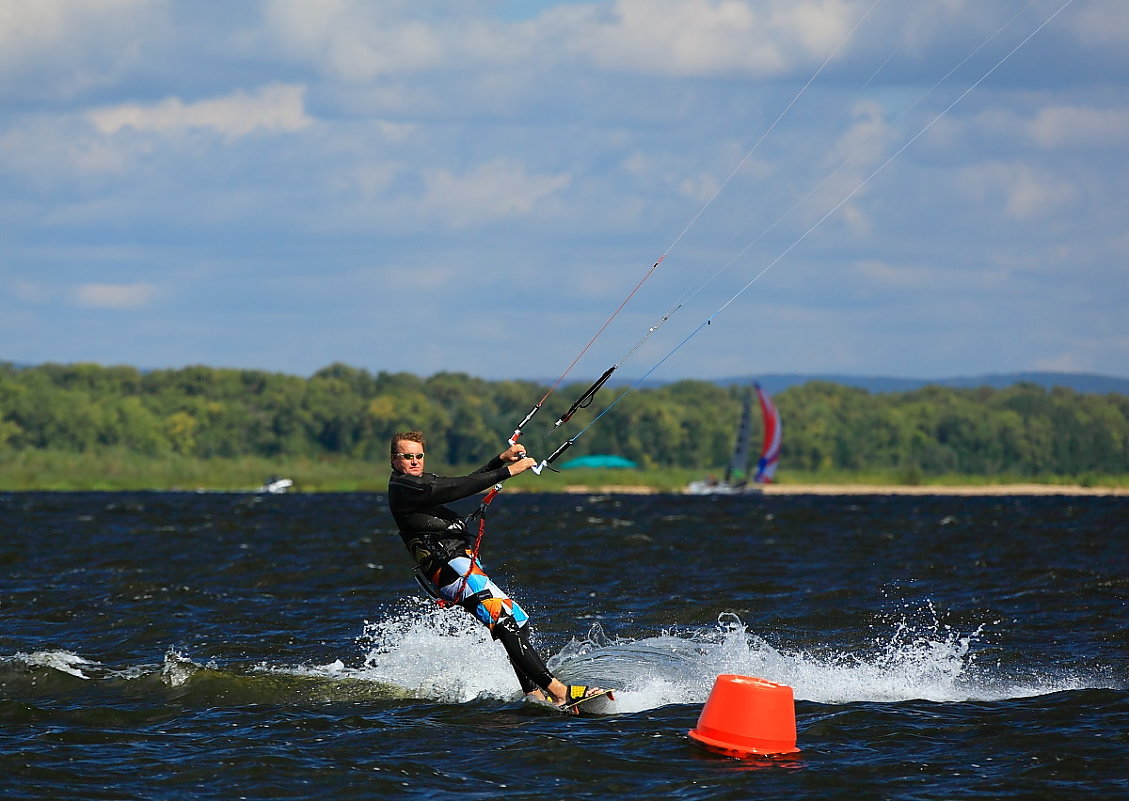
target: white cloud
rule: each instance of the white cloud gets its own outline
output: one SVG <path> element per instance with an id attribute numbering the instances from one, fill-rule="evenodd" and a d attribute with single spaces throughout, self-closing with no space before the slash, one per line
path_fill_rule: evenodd
<path id="1" fill-rule="evenodd" d="M 156 287 L 147 283 L 135 283 L 131 284 L 88 284 L 75 287 L 72 292 L 72 300 L 74 304 L 83 307 L 116 310 L 129 310 L 142 308 L 148 305 L 156 295 Z"/>
<path id="2" fill-rule="evenodd" d="M 887 262 L 874 260 L 864 260 L 854 264 L 854 270 L 860 280 L 867 284 L 875 284 L 888 287 L 895 286 L 907 289 L 914 289 L 918 290 L 930 287 L 934 284 L 934 277 L 931 271 L 920 268 L 893 265 Z"/>
<path id="3" fill-rule="evenodd" d="M 1093 369 L 1092 363 L 1088 360 L 1081 358 L 1077 353 L 1066 352 L 1050 356 L 1041 356 L 1036 359 L 1032 369 L 1043 371 L 1064 372 L 1085 372 Z"/>
<path id="4" fill-rule="evenodd" d="M 61 2 L 48 0 L 32 3 L 15 0 L 3 0 L 0 4 L 0 51 L 7 62 L 16 61 L 27 54 L 62 39 L 69 18 Z"/>
<path id="5" fill-rule="evenodd" d="M 1007 211 L 1012 218 L 1019 220 L 1035 220 L 1052 216 L 1056 212 L 1072 205 L 1076 198 L 1074 187 L 1066 181 L 1029 167 L 1022 166 L 1010 169 L 1004 177 L 1004 187 L 1007 197 Z"/>
<path id="6" fill-rule="evenodd" d="M 819 181 L 802 200 L 805 218 L 808 224 L 815 224 L 829 211 L 850 198 L 839 211 L 849 230 L 857 237 L 866 237 L 873 231 L 873 223 L 860 202 L 868 192 L 868 180 L 887 157 L 892 133 L 884 118 L 882 107 L 877 103 L 867 101 L 855 104 L 851 111 L 852 120 L 849 126 L 829 147 L 822 160 L 824 168 L 820 173 Z"/>
<path id="7" fill-rule="evenodd" d="M 1112 2 L 1091 2 L 1082 4 L 1071 14 L 1064 15 L 1064 23 L 1072 27 L 1083 47 L 1087 49 L 1094 47 L 1108 47 L 1112 50 L 1120 50 L 1123 54 L 1129 43 L 1129 27 L 1126 23 L 1125 6 L 1120 0 L 1112 0 Z"/>
<path id="8" fill-rule="evenodd" d="M 958 171 L 958 184 L 964 193 L 983 205 L 985 218 L 989 220 L 992 213 L 989 207 L 1002 205 L 1009 218 L 1018 221 L 1035 221 L 1047 218 L 1073 205 L 1078 197 L 1076 188 L 1065 179 L 1059 178 L 1048 171 L 1028 164 L 995 162 L 969 167 Z"/>
<path id="9" fill-rule="evenodd" d="M 543 21 L 551 24 L 568 23 L 559 42 L 606 68 L 664 75 L 705 75 L 730 74 L 777 75 L 811 59 L 829 55 L 849 30 L 855 12 L 844 0 L 812 0 L 808 2 L 751 3 L 744 0 L 618 0 L 610 10 L 599 4 L 558 9 L 546 14 Z"/>
<path id="10" fill-rule="evenodd" d="M 950 294 L 962 295 L 971 290 L 978 292 L 1000 289 L 1000 282 L 1006 278 L 1007 270 L 988 264 L 982 264 L 971 270 L 948 264 L 942 258 L 933 262 L 913 263 L 895 262 L 871 259 L 860 260 L 853 265 L 847 275 L 860 291 L 868 295 L 911 297 L 915 299 L 929 298 L 935 301 Z"/>
<path id="11" fill-rule="evenodd" d="M 1048 148 L 1068 146 L 1114 146 L 1123 149 L 1129 146 L 1129 108 L 1107 109 L 1076 106 L 1055 106 L 1041 109 L 1029 125 L 1029 133 L 1038 144 Z"/>
<path id="12" fill-rule="evenodd" d="M 618 0 L 614 3 L 569 3 L 551 6 L 531 20 L 515 23 L 473 15 L 470 7 L 401 2 L 367 3 L 360 0 L 324 0 L 315 5 L 301 0 L 272 0 L 264 5 L 264 25 L 270 39 L 288 55 L 349 83 L 364 84 L 384 78 L 442 70 L 464 73 L 501 66 L 540 72 L 553 66 L 568 65 L 665 76 L 750 74 L 777 75 L 831 54 L 863 11 L 861 5 L 844 0 L 772 0 Z"/>
<path id="13" fill-rule="evenodd" d="M 704 204 L 716 195 L 721 185 L 720 181 L 715 176 L 707 174 L 693 174 L 680 181 L 678 185 L 679 194 Z"/>
<path id="14" fill-rule="evenodd" d="M 264 7 L 264 21 L 271 35 L 288 53 L 305 61 L 325 73 L 350 82 L 368 82 L 385 75 L 408 73 L 434 68 L 450 58 L 453 43 L 457 43 L 457 29 L 445 29 L 410 18 L 412 7 L 401 3 L 369 3 L 356 0 L 324 0 L 314 4 L 304 0 L 269 0 Z"/>
<path id="15" fill-rule="evenodd" d="M 403 167 L 393 163 L 361 163 L 351 164 L 349 169 L 341 170 L 330 178 L 329 183 L 336 192 L 365 198 L 378 197 L 387 190 Z"/>
<path id="16" fill-rule="evenodd" d="M 1107 108 L 1078 105 L 1048 105 L 1030 113 L 1020 113 L 1007 109 L 994 109 L 980 113 L 969 119 L 963 126 L 953 121 L 948 121 L 950 139 L 959 131 L 963 136 L 986 135 L 1013 148 L 1016 142 L 1030 142 L 1044 149 L 1110 148 L 1123 149 L 1129 148 L 1129 108 L 1121 107 Z"/>
<path id="17" fill-rule="evenodd" d="M 419 127 L 414 124 L 399 123 L 384 121 L 376 121 L 375 125 L 377 129 L 383 137 L 392 142 L 403 142 L 418 132 Z"/>
<path id="18" fill-rule="evenodd" d="M 0 274 L 7 303 L 39 320 L 0 343 L 14 357 L 33 340 L 45 357 L 152 363 L 152 352 L 177 362 L 260 363 L 280 318 L 309 356 L 279 349 L 273 367 L 288 370 L 358 354 L 360 366 L 415 370 L 425 352 L 388 347 L 388 337 L 357 347 L 357 297 L 390 304 L 398 286 L 424 293 L 437 313 L 423 345 L 434 369 L 484 370 L 482 342 L 462 310 L 491 308 L 514 285 L 529 293 L 529 314 L 545 316 L 544 298 L 569 303 L 556 344 L 513 342 L 515 375 L 542 375 L 545 351 L 586 339 L 618 296 L 677 234 L 677 251 L 638 299 L 642 329 L 674 298 L 664 293 L 748 243 L 725 280 L 738 287 L 853 190 L 859 191 L 750 292 L 770 310 L 782 301 L 817 311 L 778 320 L 790 370 L 856 365 L 869 371 L 925 372 L 1025 366 L 1031 352 L 1087 355 L 1092 368 L 1124 372 L 1125 351 L 1108 333 L 1125 298 L 1125 143 L 1129 141 L 1129 105 L 1124 101 L 1129 33 L 1121 0 L 1078 0 L 865 187 L 860 183 L 1063 0 L 947 0 L 875 4 L 873 0 L 575 0 L 452 3 L 439 0 L 205 0 L 0 0 Z M 219 306 L 203 294 L 161 306 L 159 352 L 139 313 L 116 315 L 114 343 L 91 343 L 73 304 L 102 309 L 139 308 L 167 297 L 150 285 L 154 263 L 198 276 L 201 264 L 224 264 L 245 283 Z M 1086 348 L 1067 340 L 1000 346 L 984 319 L 1026 331 L 1030 320 L 1064 317 L 1086 333 Z M 687 350 L 686 369 L 698 375 L 736 372 L 753 357 L 741 342 Z M 797 91 L 849 33 L 845 48 L 731 179 L 727 178 Z M 936 335 L 960 303 L 976 312 L 966 345 Z M 982 43 L 988 47 L 928 94 L 922 94 Z M 279 275 L 308 275 L 321 295 L 289 283 Z M 184 327 L 203 332 L 196 342 L 166 333 Z M 1007 301 L 1018 294 L 1032 299 L 1019 316 Z M 1018 21 L 996 40 L 984 42 L 1014 14 Z M 362 267 L 372 271 L 362 293 L 353 279 Z M 114 271 L 100 277 L 85 267 L 96 260 Z M 814 346 L 842 340 L 842 352 Z M 574 278 L 550 284 L 563 268 Z"/>
<path id="19" fill-rule="evenodd" d="M 849 203 L 841 207 L 841 213 L 848 229 L 856 238 L 868 238 L 873 232 L 873 222 L 870 217 L 857 205 Z"/>
<path id="20" fill-rule="evenodd" d="M 129 69 L 137 64 L 144 39 L 158 36 L 163 29 L 162 12 L 167 3 L 160 0 L 0 0 L 0 94 L 39 100 L 76 97 L 92 89 L 113 86 Z"/>
<path id="21" fill-rule="evenodd" d="M 570 185 L 571 178 L 567 174 L 549 175 L 529 175 L 521 164 L 505 160 L 495 160 L 477 166 L 460 176 L 446 170 L 432 169 L 425 172 L 426 191 L 424 201 L 426 207 L 449 219 L 454 226 L 463 226 L 528 214 L 540 200 Z"/>
<path id="22" fill-rule="evenodd" d="M 45 51 L 62 44 L 69 45 L 88 38 L 92 27 L 100 27 L 99 22 L 116 19 L 122 20 L 140 13 L 147 6 L 154 6 L 153 0 L 84 0 L 77 2 L 70 0 L 0 0 L 0 64 L 12 65 L 32 59 Z"/>
<path id="23" fill-rule="evenodd" d="M 118 145 L 98 135 L 74 115 L 41 115 L 24 117 L 6 130 L 0 129 L 0 170 L 9 171 L 40 191 L 52 191 L 61 185 L 67 188 L 67 198 L 73 191 L 85 188 L 85 177 L 119 173 L 127 169 L 130 155 Z"/>
<path id="24" fill-rule="evenodd" d="M 313 120 L 304 112 L 304 86 L 273 84 L 249 93 L 240 90 L 223 97 L 186 104 L 178 98 L 169 98 L 152 105 L 124 104 L 96 109 L 88 113 L 89 119 L 103 135 L 112 135 L 126 128 L 168 134 L 177 134 L 199 128 L 210 129 L 226 137 L 238 138 L 259 130 L 288 132 L 298 130 L 312 124 Z"/>
<path id="25" fill-rule="evenodd" d="M 851 111 L 852 122 L 850 126 L 836 141 L 827 155 L 826 164 L 830 169 L 841 165 L 852 165 L 858 168 L 872 168 L 882 162 L 887 155 L 887 146 L 891 136 L 881 105 L 872 101 L 863 101 L 854 105 Z"/>
<path id="26" fill-rule="evenodd" d="M 15 280 L 9 285 L 14 298 L 24 304 L 31 305 L 42 305 L 50 300 L 50 293 L 44 285 L 36 282 L 24 280 Z"/>

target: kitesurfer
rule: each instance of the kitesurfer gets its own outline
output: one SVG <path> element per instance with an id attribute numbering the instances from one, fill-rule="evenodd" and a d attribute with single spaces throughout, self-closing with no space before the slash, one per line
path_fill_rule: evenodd
<path id="1" fill-rule="evenodd" d="M 486 575 L 472 550 L 472 537 L 465 518 L 442 504 L 466 498 L 535 466 L 537 461 L 527 456 L 523 445 L 512 445 L 475 472 L 459 477 L 445 477 L 424 471 L 425 439 L 419 430 L 394 434 L 390 444 L 391 474 L 388 487 L 388 504 L 401 536 L 416 563 L 416 576 L 433 597 L 462 607 L 489 628 L 494 639 L 502 642 L 523 691 L 532 698 L 562 706 L 600 692 L 599 688 L 565 684 L 554 677 L 529 641 L 529 618 L 525 611 Z"/>

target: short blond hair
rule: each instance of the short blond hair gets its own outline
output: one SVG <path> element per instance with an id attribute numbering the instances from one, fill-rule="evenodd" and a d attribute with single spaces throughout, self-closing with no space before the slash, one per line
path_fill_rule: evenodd
<path id="1" fill-rule="evenodd" d="M 390 444 L 390 459 L 394 460 L 398 452 L 398 443 L 401 441 L 410 441 L 419 444 L 421 450 L 426 451 L 426 445 L 424 436 L 422 432 L 415 430 L 411 430 L 405 432 L 397 433 L 392 436 Z"/>

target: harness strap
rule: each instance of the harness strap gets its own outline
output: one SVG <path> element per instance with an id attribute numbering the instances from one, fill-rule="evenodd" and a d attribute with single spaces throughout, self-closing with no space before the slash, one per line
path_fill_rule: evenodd
<path id="1" fill-rule="evenodd" d="M 434 583 L 429 580 L 424 573 L 422 567 L 417 565 L 412 572 L 414 578 L 424 592 L 438 603 L 442 607 L 449 605 L 449 601 L 442 597 Z"/>
<path id="2" fill-rule="evenodd" d="M 465 589 L 473 568 L 478 562 L 478 557 L 485 529 L 485 513 L 490 504 L 503 487 L 500 483 L 495 485 L 484 497 L 478 508 L 467 517 L 465 522 L 469 527 L 476 518 L 479 523 L 473 549 L 469 552 L 470 563 L 465 573 L 461 575 L 459 584 L 453 595 L 459 597 Z M 426 577 L 421 567 L 417 566 L 413 571 L 413 576 L 428 595 L 434 599 L 441 608 L 449 607 L 455 603 L 442 596 L 435 584 Z M 456 603 L 466 606 L 467 610 L 472 610 L 479 599 L 480 593 Z M 434 576 L 438 577 L 439 571 Z"/>

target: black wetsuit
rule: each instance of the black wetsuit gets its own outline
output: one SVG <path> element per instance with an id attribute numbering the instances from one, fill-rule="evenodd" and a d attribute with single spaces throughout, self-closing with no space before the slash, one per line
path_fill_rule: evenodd
<path id="1" fill-rule="evenodd" d="M 528 616 L 520 606 L 506 595 L 484 572 L 472 553 L 472 536 L 463 517 L 442 504 L 470 496 L 510 477 L 504 462 L 496 457 L 486 465 L 465 477 L 444 477 L 429 473 L 416 477 L 394 469 L 389 479 L 388 494 L 389 507 L 404 542 L 423 575 L 436 589 L 438 595 L 461 606 L 488 626 L 494 638 L 503 644 L 524 693 L 547 688 L 553 677 L 528 640 Z"/>
<path id="2" fill-rule="evenodd" d="M 394 469 L 389 479 L 388 492 L 389 507 L 404 542 L 416 563 L 425 573 L 430 574 L 440 566 L 435 561 L 445 562 L 470 548 L 472 544 L 463 516 L 441 504 L 462 499 L 482 491 L 510 477 L 504 462 L 496 457 L 486 465 L 467 476 L 455 477 L 444 477 L 429 473 L 416 477 Z"/>

